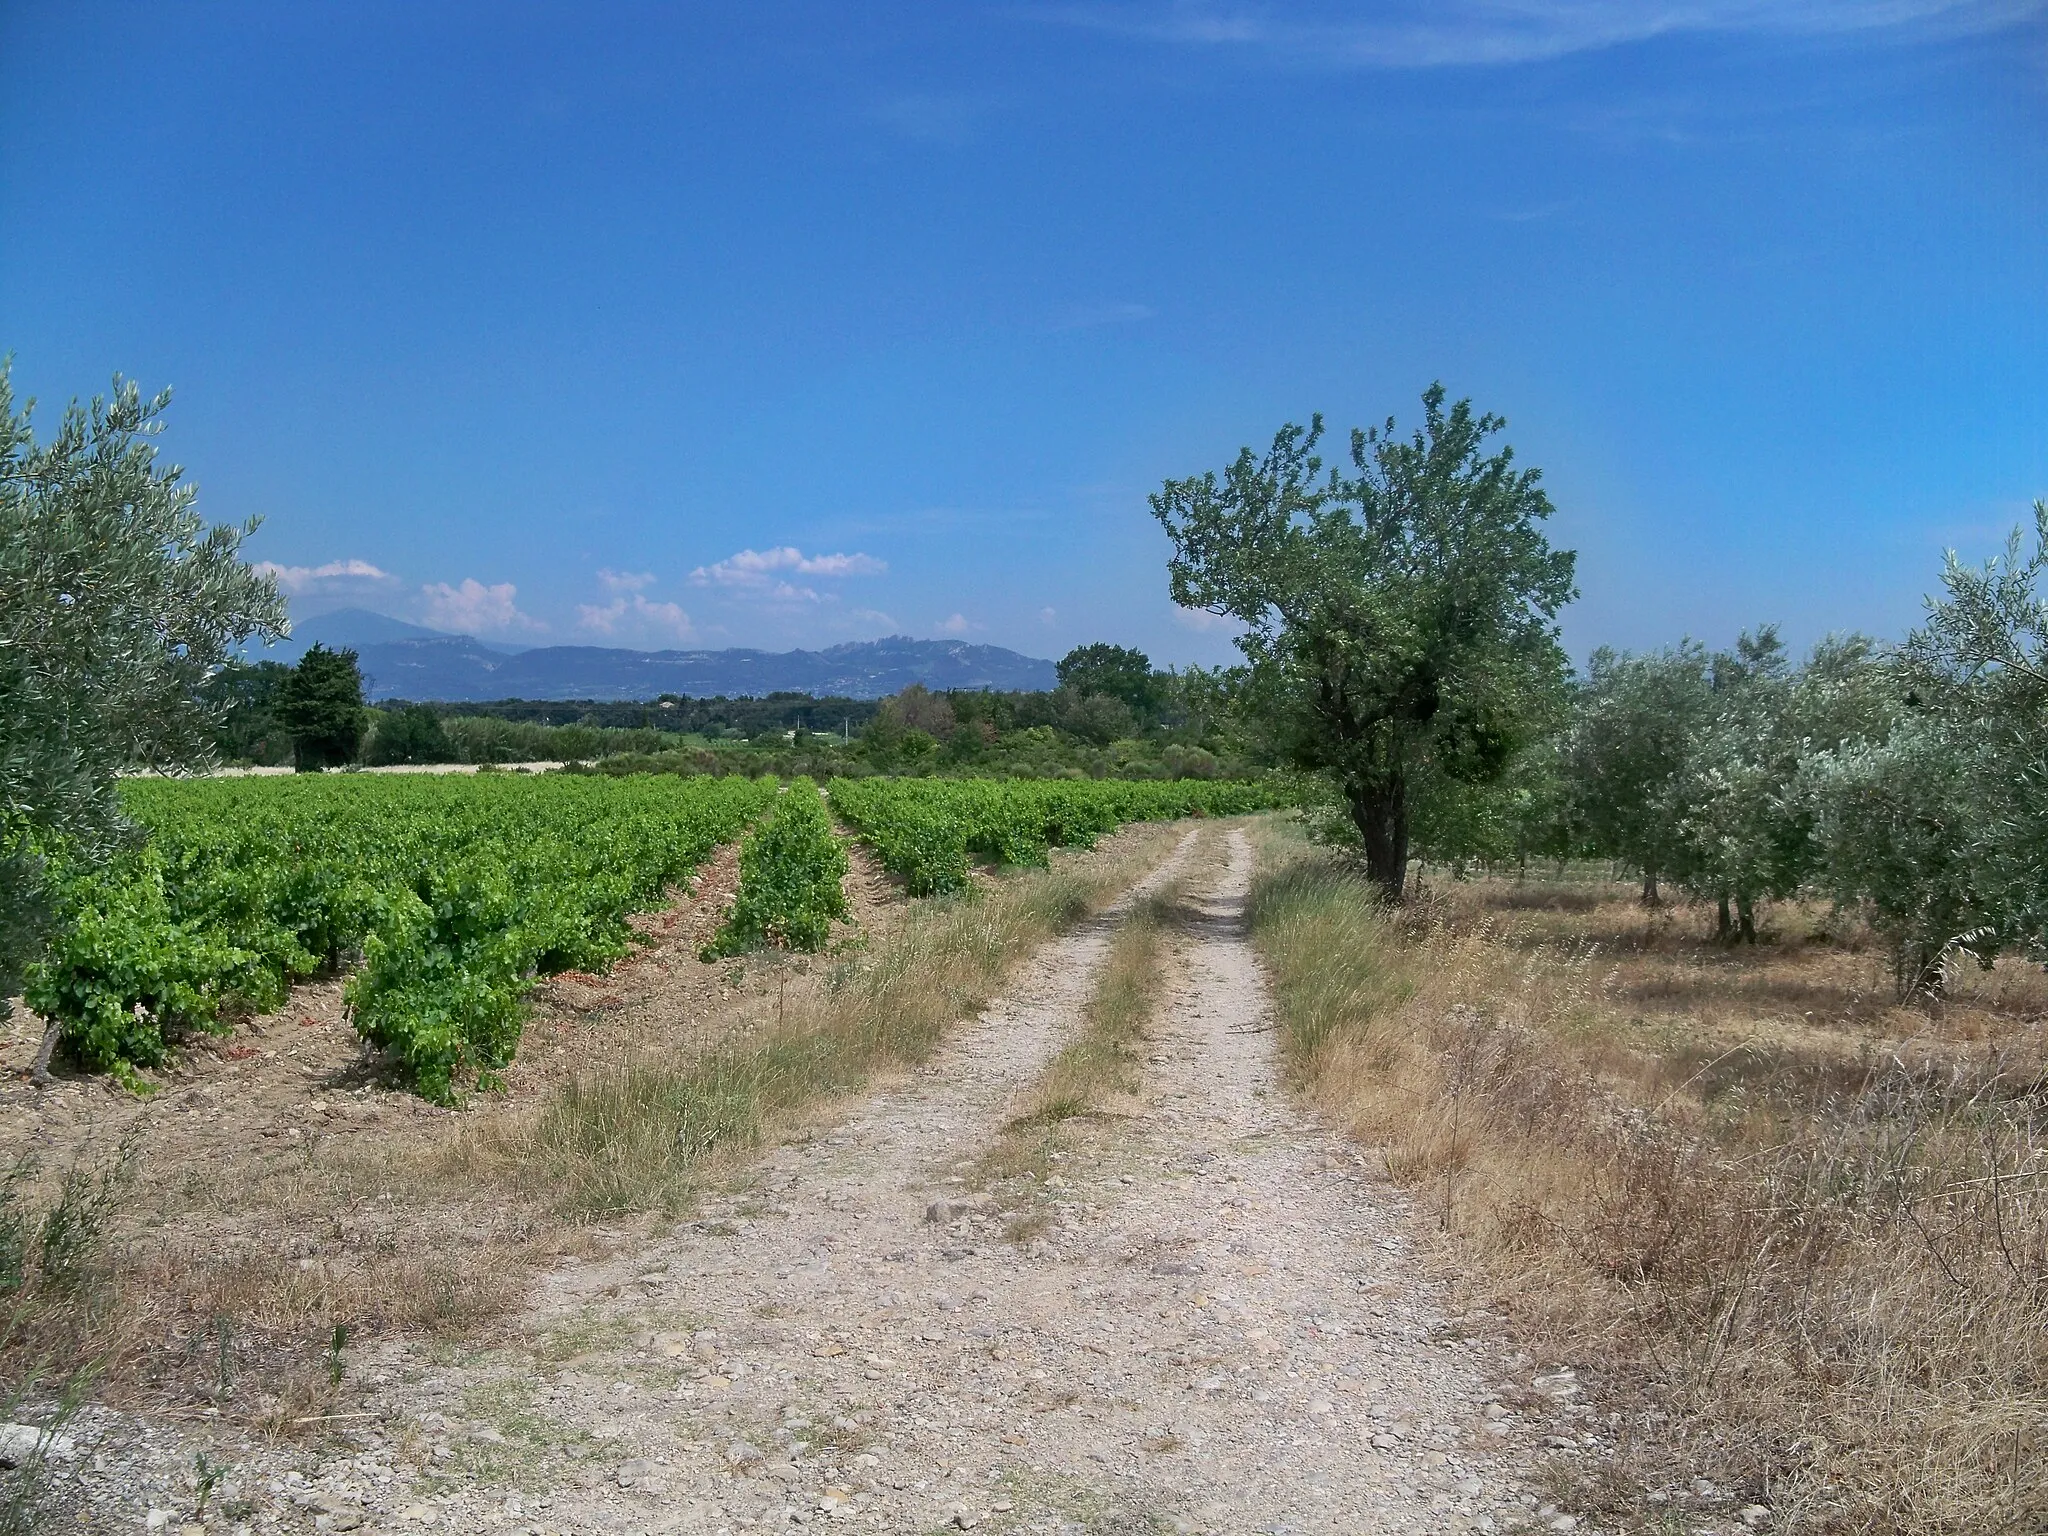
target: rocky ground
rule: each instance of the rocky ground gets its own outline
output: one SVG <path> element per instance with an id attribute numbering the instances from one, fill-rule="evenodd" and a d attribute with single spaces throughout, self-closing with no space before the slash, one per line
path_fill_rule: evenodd
<path id="1" fill-rule="evenodd" d="M 1302 1117 L 1279 1082 L 1264 982 L 1243 930 L 1253 853 L 1243 832 L 1193 834 L 1151 880 L 1187 882 L 1137 1106 L 1044 1181 L 1052 1222 L 1020 1246 L 971 1180 L 978 1157 L 1077 1020 L 1118 908 L 1044 948 L 1001 1004 L 965 1024 L 926 1070 L 883 1087 L 833 1125 L 769 1153 L 727 1194 L 670 1230 L 611 1233 L 608 1254 L 561 1261 L 517 1329 L 480 1348 L 394 1343 L 336 1359 L 348 1387 L 331 1421 L 300 1426 L 304 1442 L 256 1441 L 202 1415 L 176 1420 L 89 1409 L 75 1421 L 55 1492 L 66 1507 L 53 1528 L 708 1533 L 813 1524 L 885 1531 L 1309 1533 L 1591 1528 L 1546 1500 L 1543 1463 L 1598 1460 L 1603 1427 L 1570 1375 L 1508 1352 L 1485 1317 L 1446 1317 L 1425 1234 L 1369 1156 Z"/>

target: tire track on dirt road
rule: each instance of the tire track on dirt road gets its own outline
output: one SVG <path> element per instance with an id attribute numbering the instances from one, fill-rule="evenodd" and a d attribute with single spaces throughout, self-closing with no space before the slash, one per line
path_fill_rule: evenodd
<path id="1" fill-rule="evenodd" d="M 998 1240 L 996 1215 L 961 1193 L 972 1157 L 1000 1130 L 1006 1107 L 1077 1025 L 1103 946 L 1108 917 L 1046 947 L 1008 1001 L 962 1031 L 921 1076 L 883 1092 L 823 1137 L 764 1159 L 757 1193 L 658 1252 L 650 1281 L 600 1265 L 557 1287 L 551 1303 L 562 1316 L 616 1287 L 677 1296 L 698 1326 L 652 1330 L 639 1341 L 647 1359 L 685 1361 L 686 1380 L 633 1412 L 604 1404 L 621 1471 L 583 1497 L 557 1497 L 562 1529 L 761 1529 L 821 1519 L 879 1530 L 1334 1532 L 1487 1529 L 1523 1516 L 1518 1462 L 1486 1428 L 1492 1385 L 1475 1346 L 1432 1339 L 1440 1318 L 1405 1231 L 1408 1215 L 1347 1144 L 1315 1127 L 1288 1104 L 1279 1078 L 1264 981 L 1243 930 L 1253 853 L 1242 831 L 1206 843 L 1226 856 L 1177 941 L 1177 972 L 1155 1022 L 1144 1115 L 1060 1190 L 1058 1223 L 1028 1254 Z M 1190 854 L 1187 842 L 1139 890 L 1170 880 Z M 593 1399 L 575 1384 L 554 1412 Z"/>
<path id="2" fill-rule="evenodd" d="M 928 1066 L 882 1087 L 832 1125 L 762 1156 L 741 1186 L 652 1242 L 621 1231 L 613 1258 L 562 1267 L 543 1281 L 516 1345 L 459 1353 L 394 1343 L 362 1361 L 381 1428 L 357 1455 L 250 1458 L 245 1469 L 324 1530 L 626 1536 L 779 1530 L 795 1525 L 900 1533 L 1352 1533 L 1484 1530 L 1568 1521 L 1525 1490 L 1531 1448 L 1490 1394 L 1505 1372 L 1486 1347 L 1445 1335 L 1440 1288 L 1423 1277 L 1406 1205 L 1348 1143 L 1311 1123 L 1283 1092 L 1265 982 L 1244 930 L 1253 849 L 1242 830 L 1193 833 L 1118 905 L 1037 951 L 1003 999 L 955 1031 Z M 1020 1096 L 1080 1024 L 1112 927 L 1131 903 L 1179 878 L 1199 894 L 1181 901 L 1137 1113 L 1087 1136 L 1048 1184 L 1054 1223 L 1021 1251 L 968 1179 Z"/>

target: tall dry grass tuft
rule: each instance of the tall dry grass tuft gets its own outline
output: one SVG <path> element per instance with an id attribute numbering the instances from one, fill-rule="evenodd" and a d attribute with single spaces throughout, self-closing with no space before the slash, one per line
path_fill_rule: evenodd
<path id="1" fill-rule="evenodd" d="M 1020 1244 L 1040 1236 L 1053 1222 L 1052 1181 L 1061 1162 L 1101 1150 L 1101 1142 L 1089 1133 L 1116 1116 L 1118 1102 L 1140 1086 L 1139 1047 L 1160 1000 L 1162 963 L 1167 929 L 1177 916 L 1182 884 L 1177 879 L 1136 899 L 1111 933 L 1089 997 L 1073 1035 L 1021 1095 L 1015 1111 L 977 1161 L 973 1183 L 991 1195 L 994 1208 L 1005 1215 L 1004 1237 Z"/>
<path id="2" fill-rule="evenodd" d="M 1138 829 L 1114 853 L 1085 862 L 1063 859 L 1054 869 L 1015 874 L 962 896 L 922 902 L 875 948 L 841 962 L 818 997 L 794 1006 L 778 1023 L 721 1041 L 688 1062 L 639 1059 L 570 1077 L 534 1114 L 486 1121 L 463 1138 L 451 1155 L 454 1164 L 544 1195 L 566 1214 L 599 1215 L 649 1209 L 671 1212 L 688 1203 L 707 1168 L 755 1146 L 772 1130 L 836 1095 L 860 1088 L 878 1071 L 915 1064 L 931 1055 L 948 1026 L 986 1005 L 1014 964 L 1040 942 L 1111 900 L 1179 834 L 1173 829 Z"/>
<path id="3" fill-rule="evenodd" d="M 1135 1091 L 1139 1080 L 1137 1048 L 1158 1001 L 1161 952 L 1165 927 L 1174 915 L 1179 897 L 1178 885 L 1153 892 L 1135 903 L 1112 934 L 1080 1027 L 1032 1086 L 1012 1124 L 1017 1128 L 1048 1125 L 1101 1111 L 1115 1097 Z"/>
<path id="4" fill-rule="evenodd" d="M 1708 970 L 1682 999 L 1667 987 L 1675 941 L 1633 952 L 1593 936 L 1593 909 L 1548 908 L 1535 932 L 1480 899 L 1392 915 L 1342 866 L 1292 849 L 1256 883 L 1250 908 L 1255 938 L 1271 969 L 1290 1069 L 1301 1092 L 1362 1141 L 1384 1147 L 1389 1168 L 1481 1264 L 1492 1294 L 1540 1349 L 1603 1377 L 1602 1401 L 1628 1405 L 1635 1492 L 1705 1474 L 1738 1501 L 1773 1507 L 1780 1530 L 1941 1532 L 2035 1529 L 2048 1513 L 2048 1088 L 2037 1023 L 1889 1045 L 1829 1037 L 1810 1011 L 1729 1039 L 1744 993 L 1771 966 L 1824 991 L 1825 970 L 1766 955 L 1738 970 Z M 1663 986 L 1661 1015 L 1645 1018 L 1643 998 Z M 1629 1517 L 1628 1499 L 1609 1493 L 1610 1515 Z"/>

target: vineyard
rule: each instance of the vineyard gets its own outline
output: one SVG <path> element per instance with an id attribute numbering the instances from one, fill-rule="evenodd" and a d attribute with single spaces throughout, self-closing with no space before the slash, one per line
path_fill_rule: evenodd
<path id="1" fill-rule="evenodd" d="M 358 1029 L 391 1053 L 420 1092 L 445 1100 L 459 1078 L 484 1078 L 509 1063 L 518 1039 L 520 1001 L 536 974 L 602 967 L 630 949 L 629 914 L 656 906 L 718 846 L 735 838 L 774 797 L 774 785 L 741 779 L 668 781 L 497 777 L 412 779 L 314 778 L 131 783 L 126 807 L 151 836 L 111 869 L 77 872 L 68 883 L 69 918 L 26 996 L 31 1007 L 62 1024 L 70 1049 L 88 1066 L 122 1073 L 163 1060 L 167 1031 L 218 1026 L 238 1013 L 274 1008 L 294 979 L 359 964 L 348 990 Z"/>
<path id="2" fill-rule="evenodd" d="M 835 780 L 829 789 L 834 810 L 855 829 L 914 896 L 962 889 L 967 881 L 970 853 L 1003 864 L 1032 867 L 1045 865 L 1050 847 L 1090 848 L 1096 838 L 1129 822 L 1245 814 L 1286 804 L 1283 794 L 1271 785 L 1205 781 L 1018 781 L 887 779 Z"/>
<path id="3" fill-rule="evenodd" d="M 1268 787 L 1221 783 L 835 780 L 824 794 L 812 783 L 713 777 L 348 777 L 132 782 L 123 790 L 127 812 L 149 835 L 112 865 L 57 871 L 65 915 L 48 958 L 31 979 L 26 1002 L 58 1025 L 70 1053 L 86 1066 L 136 1082 L 135 1069 L 159 1065 L 178 1032 L 227 1028 L 237 1018 L 276 1007 L 297 979 L 351 969 L 346 995 L 357 1028 L 422 1095 L 446 1102 L 472 1083 L 489 1087 L 517 1050 L 525 995 L 539 977 L 567 970 L 600 970 L 632 949 L 631 914 L 660 906 L 716 848 L 746 834 L 739 898 L 705 957 L 767 947 L 818 950 L 846 910 L 840 884 L 848 864 L 831 812 L 853 829 L 916 897 L 966 889 L 970 855 L 1007 865 L 1043 866 L 1052 846 L 1086 847 L 1125 822 L 1245 813 L 1278 803 Z"/>

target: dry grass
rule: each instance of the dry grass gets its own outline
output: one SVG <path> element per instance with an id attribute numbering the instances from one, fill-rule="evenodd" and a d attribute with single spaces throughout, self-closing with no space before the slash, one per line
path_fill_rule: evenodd
<path id="1" fill-rule="evenodd" d="M 1775 941 L 1741 952 L 1714 947 L 1697 913 L 1645 913 L 1620 891 L 1478 882 L 1445 888 L 1400 916 L 1376 908 L 1361 880 L 1299 844 L 1275 839 L 1252 901 L 1254 932 L 1273 972 L 1292 1070 L 1303 1093 L 1362 1140 L 1385 1148 L 1389 1170 L 1433 1210 L 1534 1347 L 1599 1378 L 1599 1402 L 1625 1409 L 1626 1474 L 1578 1493 L 1625 1522 L 1648 1487 L 1708 1476 L 1730 1495 L 1773 1507 L 1781 1530 L 1959 1532 L 2039 1529 L 2048 1511 L 2048 1123 L 2040 973 L 2016 966 L 1958 979 L 1955 998 L 1931 1010 L 1896 1008 L 1878 958 L 1807 910 L 1781 912 Z"/>
<path id="2" fill-rule="evenodd" d="M 1040 1235 L 1050 1223 L 1049 1184 L 1063 1162 L 1092 1150 L 1075 1122 L 1104 1123 L 1114 1118 L 1116 1104 L 1140 1088 L 1140 1047 L 1162 992 L 1161 975 L 1165 934 L 1177 911 L 1181 888 L 1177 880 L 1135 902 L 1113 931 L 1078 1029 L 1021 1097 L 1017 1109 L 975 1164 L 972 1183 L 994 1194 L 996 1207 L 1006 1215 L 1004 1237 L 1020 1244 Z"/>

